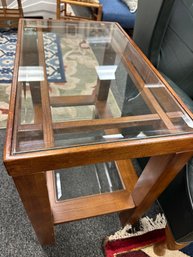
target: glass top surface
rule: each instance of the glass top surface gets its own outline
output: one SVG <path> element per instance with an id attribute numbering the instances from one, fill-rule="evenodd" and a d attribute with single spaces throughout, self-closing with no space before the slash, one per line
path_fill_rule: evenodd
<path id="1" fill-rule="evenodd" d="M 18 36 L 20 43 L 17 49 L 19 53 L 17 72 L 17 94 L 15 107 L 13 140 L 12 145 L 12 152 L 17 153 L 78 146 L 128 140 L 192 133 L 193 124 L 192 119 L 188 116 L 138 52 L 126 35 L 115 23 L 37 20 L 24 20 L 21 32 Z"/>

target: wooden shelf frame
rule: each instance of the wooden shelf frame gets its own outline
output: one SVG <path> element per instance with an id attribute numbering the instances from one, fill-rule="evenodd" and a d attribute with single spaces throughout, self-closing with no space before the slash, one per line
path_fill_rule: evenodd
<path id="1" fill-rule="evenodd" d="M 88 218 L 100 215 L 127 210 L 134 211 L 135 205 L 131 197 L 131 193 L 136 183 L 138 178 L 135 170 L 131 161 L 129 160 L 121 160 L 116 162 L 116 166 L 122 182 L 124 189 L 113 192 L 93 195 L 90 195 L 62 201 L 57 201 L 56 194 L 56 185 L 54 171 L 47 171 L 47 183 L 51 207 L 54 221 L 54 225 L 55 224 Z"/>
<path id="2" fill-rule="evenodd" d="M 85 20 L 92 20 L 101 21 L 102 15 L 102 5 L 99 3 L 93 3 L 85 1 L 71 0 L 57 0 L 57 7 L 56 14 L 57 12 L 56 18 L 59 19 L 66 19 Z M 87 17 L 79 16 L 75 15 L 75 16 L 68 12 L 68 5 L 75 6 L 77 6 L 81 8 L 88 8 L 90 11 L 91 17 Z M 63 5 L 63 8 L 61 8 L 61 5 Z"/>
<path id="3" fill-rule="evenodd" d="M 23 10 L 21 2 L 21 0 L 17 0 L 17 8 L 9 8 L 7 5 L 7 1 L 5 0 L 1 0 L 1 3 L 2 7 L 0 9 L 0 27 L 6 28 L 4 27 L 16 28 L 18 26 L 18 22 L 20 18 L 23 18 Z"/>

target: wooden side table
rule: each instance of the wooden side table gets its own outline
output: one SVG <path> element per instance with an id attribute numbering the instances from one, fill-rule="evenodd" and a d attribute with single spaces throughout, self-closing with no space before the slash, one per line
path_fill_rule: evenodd
<path id="1" fill-rule="evenodd" d="M 54 243 L 54 226 L 61 223 L 115 212 L 119 212 L 122 223 L 135 221 L 148 209 L 186 163 L 193 156 L 193 115 L 166 82 L 123 30 L 115 23 L 96 22 L 37 20 L 20 20 L 17 49 L 15 63 L 6 141 L 4 152 L 4 162 L 8 172 L 13 179 L 32 225 L 41 244 L 49 244 Z M 149 156 L 149 161 L 142 174 L 138 177 L 130 159 Z M 50 79 L 48 65 L 50 60 L 55 65 L 51 70 L 61 71 L 62 66 L 65 72 L 65 79 L 58 81 L 58 76 Z M 45 51 L 52 49 L 51 55 Z"/>

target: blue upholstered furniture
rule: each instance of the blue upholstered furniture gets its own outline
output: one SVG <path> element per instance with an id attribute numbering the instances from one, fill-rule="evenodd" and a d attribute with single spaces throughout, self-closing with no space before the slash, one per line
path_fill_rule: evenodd
<path id="1" fill-rule="evenodd" d="M 103 5 L 102 18 L 103 21 L 111 21 L 119 23 L 124 29 L 133 29 L 135 20 L 135 13 L 131 13 L 129 10 L 128 6 L 121 1 L 123 0 L 100 0 L 100 3 Z"/>

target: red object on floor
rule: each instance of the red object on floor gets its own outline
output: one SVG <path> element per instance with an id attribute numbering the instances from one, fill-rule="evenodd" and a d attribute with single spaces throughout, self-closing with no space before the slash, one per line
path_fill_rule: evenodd
<path id="1" fill-rule="evenodd" d="M 113 257 L 116 255 L 114 254 L 119 254 L 123 253 L 123 255 L 118 255 L 121 256 L 127 256 L 126 253 L 127 252 L 131 250 L 135 250 L 140 249 L 147 246 L 151 245 L 157 242 L 160 242 L 165 240 L 165 229 L 157 229 L 159 230 L 154 230 L 150 232 L 143 234 L 144 235 L 134 236 L 129 238 L 113 240 L 114 241 L 106 241 L 104 246 L 105 256 L 108 257 Z M 133 251 L 133 254 L 138 254 L 137 252 L 135 253 Z M 140 256 L 138 255 L 132 255 L 135 256 Z"/>

